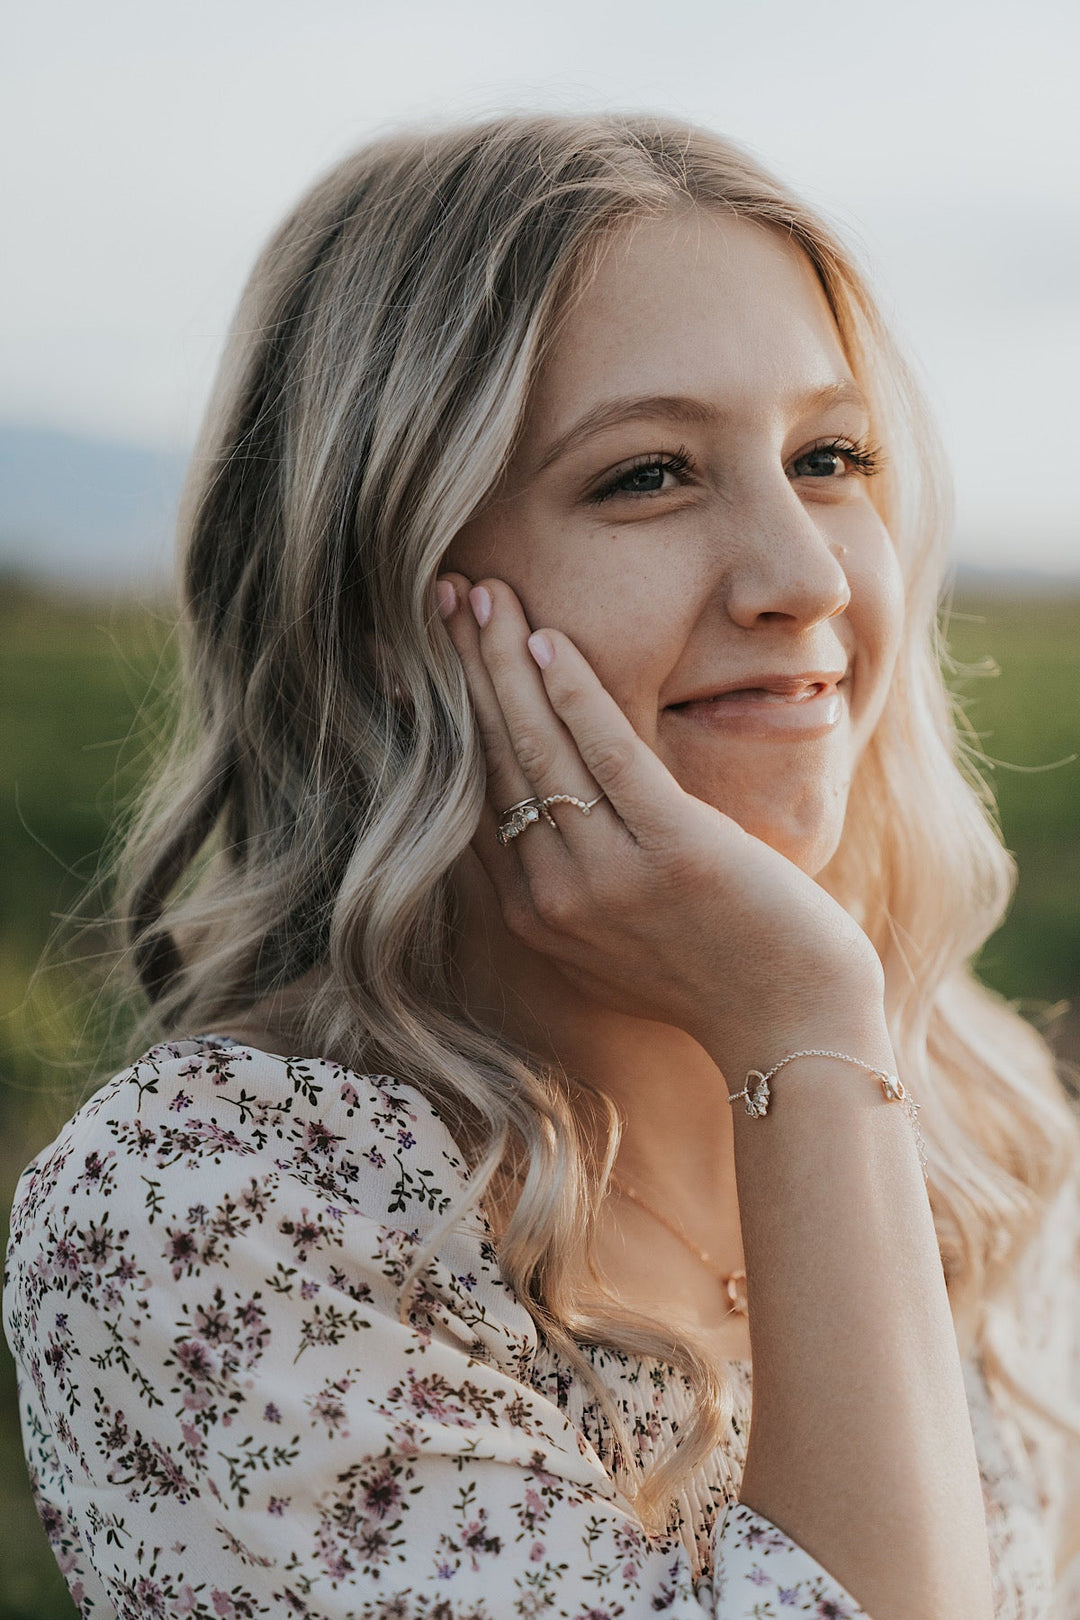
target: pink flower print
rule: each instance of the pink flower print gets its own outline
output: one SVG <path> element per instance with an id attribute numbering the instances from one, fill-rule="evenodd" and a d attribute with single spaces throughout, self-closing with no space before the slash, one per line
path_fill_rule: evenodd
<path id="1" fill-rule="evenodd" d="M 213 1379 L 216 1369 L 215 1361 L 206 1345 L 198 1340 L 193 1339 L 182 1342 L 177 1348 L 177 1360 L 189 1377 L 198 1382 L 208 1382 Z"/>
<path id="2" fill-rule="evenodd" d="M 268 1504 L 267 1511 L 272 1515 L 278 1517 L 283 1517 L 286 1509 L 289 1505 L 291 1498 L 284 1498 L 271 1496 Z"/>
<path id="3" fill-rule="evenodd" d="M 299 1261 L 307 1261 L 309 1249 L 317 1246 L 325 1239 L 326 1235 L 317 1218 L 312 1216 L 307 1209 L 302 1208 L 299 1220 L 284 1218 L 279 1221 L 277 1230 L 291 1237 Z"/>
<path id="4" fill-rule="evenodd" d="M 320 1421 L 324 1423 L 329 1434 L 337 1432 L 347 1436 L 348 1431 L 345 1427 L 347 1412 L 343 1397 L 351 1384 L 351 1380 L 343 1379 L 324 1388 L 315 1397 L 308 1400 L 313 1422 Z"/>
<path id="5" fill-rule="evenodd" d="M 542 1560 L 545 1554 L 545 1548 L 542 1542 L 537 1541 L 533 1543 L 530 1553 L 530 1561 L 535 1562 Z"/>
<path id="6" fill-rule="evenodd" d="M 398 1425 L 389 1432 L 396 1453 L 407 1460 L 412 1460 L 420 1455 L 420 1449 L 416 1441 L 413 1430 L 405 1425 Z"/>
<path id="7" fill-rule="evenodd" d="M 302 1298 L 306 1300 L 314 1298 L 320 1290 L 320 1285 L 316 1282 L 310 1279 L 306 1279 L 301 1283 L 300 1293 Z"/>
<path id="8" fill-rule="evenodd" d="M 264 1409 L 263 1416 L 264 1421 L 275 1423 L 280 1423 L 282 1419 L 280 1411 L 276 1404 L 271 1402 L 266 1405 Z"/>
<path id="9" fill-rule="evenodd" d="M 205 1444 L 204 1438 L 192 1424 L 184 1423 L 181 1427 L 181 1432 L 187 1445 L 194 1450 L 200 1450 L 204 1448 Z"/>
<path id="10" fill-rule="evenodd" d="M 215 1614 L 226 1620 L 230 1620 L 235 1614 L 235 1605 L 227 1593 L 218 1589 L 213 1589 L 211 1595 Z"/>
<path id="11" fill-rule="evenodd" d="M 194 1099 L 181 1089 L 170 1102 L 168 1106 L 170 1111 L 179 1112 L 192 1105 Z"/>
<path id="12" fill-rule="evenodd" d="M 345 1139 L 336 1135 L 319 1121 L 308 1121 L 305 1126 L 305 1133 L 302 1151 L 326 1157 L 331 1155 L 334 1145 Z"/>
<path id="13" fill-rule="evenodd" d="M 354 1086 L 348 1081 L 344 1081 L 341 1087 L 341 1099 L 348 1107 L 357 1108 L 360 1103 L 360 1098 Z"/>
<path id="14" fill-rule="evenodd" d="M 389 1468 L 385 1468 L 365 1484 L 362 1495 L 362 1508 L 367 1517 L 379 1520 L 387 1518 L 402 1500 L 402 1488 Z"/>
<path id="15" fill-rule="evenodd" d="M 108 1159 L 115 1157 L 114 1153 L 110 1152 L 104 1161 L 97 1151 L 91 1151 L 84 1160 L 84 1171 L 74 1185 L 88 1188 L 101 1180 L 108 1166 Z"/>
<path id="16" fill-rule="evenodd" d="M 166 1235 L 168 1240 L 164 1254 L 171 1266 L 174 1280 L 179 1280 L 185 1270 L 189 1270 L 199 1261 L 199 1249 L 194 1236 L 191 1232 L 181 1229 L 168 1229 Z"/>
<path id="17" fill-rule="evenodd" d="M 78 1251 L 69 1239 L 61 1238 L 54 1249 L 53 1258 L 56 1271 L 74 1281 L 79 1276 L 80 1268 L 80 1257 Z"/>
<path id="18" fill-rule="evenodd" d="M 164 1614 L 164 1597 L 161 1587 L 155 1582 L 145 1577 L 139 1579 L 135 1588 L 135 1595 L 139 1601 L 142 1612 L 151 1615 L 159 1615 Z"/>
<path id="19" fill-rule="evenodd" d="M 51 1283 L 53 1275 L 53 1264 L 43 1251 L 34 1257 L 29 1273 L 35 1282 L 46 1287 Z"/>
<path id="20" fill-rule="evenodd" d="M 177 1614 L 184 1616 L 195 1612 L 197 1604 L 196 1594 L 190 1584 L 185 1583 L 181 1588 L 176 1603 Z"/>
<path id="21" fill-rule="evenodd" d="M 104 1222 L 96 1226 L 91 1224 L 88 1229 L 85 1242 L 85 1258 L 98 1269 L 102 1269 L 112 1257 L 115 1246 L 110 1230 Z"/>
<path id="22" fill-rule="evenodd" d="M 210 1404 L 211 1397 L 207 1391 L 203 1390 L 188 1390 L 183 1397 L 183 1406 L 186 1410 L 195 1412 L 203 1410 Z"/>

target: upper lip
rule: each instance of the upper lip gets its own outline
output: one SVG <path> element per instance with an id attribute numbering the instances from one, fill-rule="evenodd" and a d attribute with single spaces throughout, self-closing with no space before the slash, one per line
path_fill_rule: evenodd
<path id="1" fill-rule="evenodd" d="M 722 683 L 712 683 L 688 694 L 667 707 L 676 707 L 705 700 L 733 691 L 761 689 L 784 695 L 795 696 L 811 686 L 830 686 L 839 684 L 847 673 L 844 669 L 797 672 L 769 672 L 750 674 Z"/>

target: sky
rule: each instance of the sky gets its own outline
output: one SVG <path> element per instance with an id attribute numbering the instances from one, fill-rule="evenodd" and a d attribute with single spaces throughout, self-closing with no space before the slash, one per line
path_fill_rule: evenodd
<path id="1" fill-rule="evenodd" d="M 1075 446 L 1080 433 L 1080 118 L 1076 90 L 1080 12 L 1074 1 L 902 0 L 824 7 L 809 0 L 549 1 L 525 6 L 510 0 L 150 0 L 23 0 L 8 10 L 0 69 L 0 140 L 8 161 L 0 185 L 7 248 L 0 266 L 0 418 L 183 451 L 193 441 L 229 318 L 259 245 L 314 177 L 371 134 L 396 125 L 526 107 L 646 109 L 703 123 L 738 138 L 831 218 L 854 244 L 927 388 L 953 460 L 958 500 L 956 558 L 982 566 L 1080 573 L 1080 507 Z"/>

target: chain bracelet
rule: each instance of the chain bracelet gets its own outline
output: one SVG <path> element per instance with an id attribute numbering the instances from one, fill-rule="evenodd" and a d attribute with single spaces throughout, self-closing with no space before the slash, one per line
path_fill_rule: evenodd
<path id="1" fill-rule="evenodd" d="M 811 1049 L 788 1054 L 765 1073 L 754 1070 L 748 1071 L 746 1087 L 728 1096 L 731 1103 L 741 1097 L 746 1097 L 746 1113 L 754 1117 L 762 1117 L 767 1113 L 772 1094 L 768 1083 L 782 1067 L 796 1058 L 814 1056 L 833 1058 L 849 1063 L 865 1071 L 881 1083 L 886 1100 L 900 1102 L 911 1124 L 914 1134 L 924 1181 L 928 1181 L 928 1167 L 925 1143 L 917 1122 L 919 1107 L 898 1076 L 865 1063 L 847 1054 L 831 1050 Z"/>

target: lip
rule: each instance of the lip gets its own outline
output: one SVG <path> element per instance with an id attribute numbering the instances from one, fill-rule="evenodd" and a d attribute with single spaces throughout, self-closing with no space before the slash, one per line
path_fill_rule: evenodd
<path id="1" fill-rule="evenodd" d="M 806 740 L 829 735 L 838 727 L 845 713 L 846 678 L 826 679 L 813 683 L 815 688 L 809 696 L 806 682 L 801 678 L 786 684 L 798 686 L 799 691 L 729 689 L 714 696 L 669 706 L 669 711 L 681 720 L 722 734 L 753 737 Z M 774 678 L 770 685 L 778 688 L 782 684 Z"/>
<path id="2" fill-rule="evenodd" d="M 680 707 L 737 691 L 753 689 L 766 689 L 788 695 L 797 695 L 811 685 L 840 685 L 848 673 L 845 668 L 791 672 L 764 672 L 746 675 L 718 686 L 703 687 L 668 707 Z"/>

